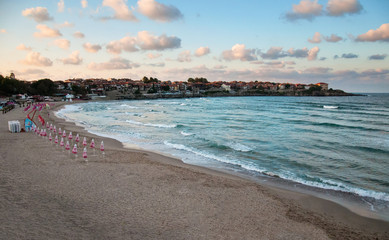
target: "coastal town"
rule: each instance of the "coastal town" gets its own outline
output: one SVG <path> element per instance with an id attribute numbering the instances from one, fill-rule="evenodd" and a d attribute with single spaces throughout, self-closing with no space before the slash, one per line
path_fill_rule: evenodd
<path id="1" fill-rule="evenodd" d="M 310 84 L 292 83 L 280 83 L 264 81 L 252 81 L 248 82 L 240 81 L 219 81 L 211 82 L 202 77 L 190 78 L 186 81 L 162 81 L 156 78 L 146 76 L 139 80 L 124 78 L 118 79 L 114 78 L 104 79 L 99 78 L 83 79 L 79 78 L 60 81 L 53 81 L 49 79 L 43 79 L 35 81 L 22 81 L 17 79 L 12 72 L 9 76 L 5 77 L 1 76 L 0 83 L 0 96 L 5 97 L 10 97 L 11 95 L 16 99 L 25 99 L 29 97 L 37 101 L 58 101 L 73 98 L 86 100 L 103 98 L 112 100 L 129 99 L 183 98 L 200 97 L 237 96 L 340 96 L 353 95 L 340 90 L 335 90 L 329 87 L 328 83 L 314 83 Z"/>

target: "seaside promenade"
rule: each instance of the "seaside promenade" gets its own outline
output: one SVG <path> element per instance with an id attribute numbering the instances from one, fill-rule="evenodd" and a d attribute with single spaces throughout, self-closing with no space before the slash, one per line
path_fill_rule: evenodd
<path id="1" fill-rule="evenodd" d="M 7 122 L 13 120 L 23 122 L 26 115 L 22 108 L 17 107 L 11 111 L 0 116 L 0 239 L 389 239 L 389 223 L 361 217 L 334 203 L 314 197 L 260 185 L 245 179 L 211 170 L 185 164 L 176 159 L 145 151 L 125 149 L 119 141 L 93 135 L 72 123 L 56 118 L 51 111 L 49 116 L 47 110 L 43 110 L 40 114 L 51 123 L 89 140 L 93 137 L 97 144 L 104 140 L 106 153 L 103 158 L 98 152 L 93 156 L 90 150 L 87 163 L 80 155 L 76 158 L 69 152 L 39 136 L 29 132 L 13 133 L 9 132 Z"/>

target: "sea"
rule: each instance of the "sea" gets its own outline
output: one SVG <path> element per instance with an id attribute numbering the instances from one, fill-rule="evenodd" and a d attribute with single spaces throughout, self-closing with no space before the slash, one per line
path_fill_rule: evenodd
<path id="1" fill-rule="evenodd" d="M 187 163 L 236 173 L 265 182 L 277 182 L 282 185 L 318 193 L 325 198 L 342 202 L 346 199 L 352 199 L 368 211 L 373 212 L 388 220 L 389 216 L 389 94 L 367 94 L 363 96 L 331 97 L 290 97 L 268 96 L 198 98 L 143 100 L 100 101 L 67 105 L 56 113 L 57 116 L 77 123 L 90 132 L 101 136 L 114 138 L 126 145 L 171 155 Z"/>

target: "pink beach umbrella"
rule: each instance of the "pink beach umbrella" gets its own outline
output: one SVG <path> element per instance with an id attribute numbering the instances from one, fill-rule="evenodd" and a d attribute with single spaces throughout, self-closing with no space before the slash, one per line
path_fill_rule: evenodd
<path id="1" fill-rule="evenodd" d="M 69 141 L 67 141 L 65 147 L 66 150 L 70 150 L 70 146 Z"/>
<path id="2" fill-rule="evenodd" d="M 64 145 L 64 140 L 65 139 L 61 138 L 60 145 L 62 148 Z"/>
<path id="3" fill-rule="evenodd" d="M 72 150 L 72 152 L 75 156 L 76 159 L 77 157 L 77 144 L 75 144 Z"/>
<path id="4" fill-rule="evenodd" d="M 79 133 L 78 135 L 77 133 L 75 140 L 77 143 L 80 141 Z"/>
<path id="5" fill-rule="evenodd" d="M 65 138 L 66 138 L 66 130 L 63 130 L 63 132 L 62 137 Z"/>
<path id="6" fill-rule="evenodd" d="M 93 149 L 95 148 L 95 143 L 93 138 L 91 141 L 90 148 L 94 148 Z"/>
<path id="7" fill-rule="evenodd" d="M 50 124 L 50 130 L 53 130 L 53 126 L 54 125 Z"/>
<path id="8" fill-rule="evenodd" d="M 86 147 L 84 147 L 83 153 L 83 157 L 87 162 L 87 151 Z"/>
<path id="9" fill-rule="evenodd" d="M 87 145 L 87 141 L 85 136 L 83 139 L 83 143 L 82 143 L 84 147 Z"/>
<path id="10" fill-rule="evenodd" d="M 44 129 L 43 136 L 46 137 L 47 135 L 46 129 Z"/>
<path id="11" fill-rule="evenodd" d="M 60 136 L 62 133 L 62 132 L 61 128 L 59 128 L 58 133 Z"/>
<path id="12" fill-rule="evenodd" d="M 56 134 L 55 138 L 55 142 L 54 140 L 55 144 L 58 144 L 58 136 Z"/>
<path id="13" fill-rule="evenodd" d="M 56 133 L 57 132 L 56 127 L 55 125 L 53 128 L 53 132 Z"/>
<path id="14" fill-rule="evenodd" d="M 49 127 L 49 122 L 46 123 L 46 128 L 49 129 L 50 125 Z"/>
<path id="15" fill-rule="evenodd" d="M 40 136 L 44 136 L 44 130 L 42 128 L 40 131 L 40 135 L 39 133 Z"/>
<path id="16" fill-rule="evenodd" d="M 71 140 L 73 139 L 73 136 L 71 131 L 68 136 L 68 139 Z"/>
<path id="17" fill-rule="evenodd" d="M 52 136 L 50 132 L 49 135 L 49 141 L 52 141 Z"/>

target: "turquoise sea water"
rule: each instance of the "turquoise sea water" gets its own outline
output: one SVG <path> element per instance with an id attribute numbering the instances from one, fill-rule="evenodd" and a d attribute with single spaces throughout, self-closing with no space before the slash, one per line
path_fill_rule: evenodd
<path id="1" fill-rule="evenodd" d="M 352 193 L 362 197 L 368 197 L 378 200 L 389 201 L 389 94 L 372 94 L 368 96 L 338 97 L 239 97 L 125 101 L 101 102 L 93 102 L 68 105 L 57 113 L 58 116 L 77 122 L 93 133 L 115 138 L 125 143 L 135 144 L 142 148 L 171 154 L 188 163 L 241 169 L 257 174 L 276 175 L 284 179 L 315 187 Z"/>

